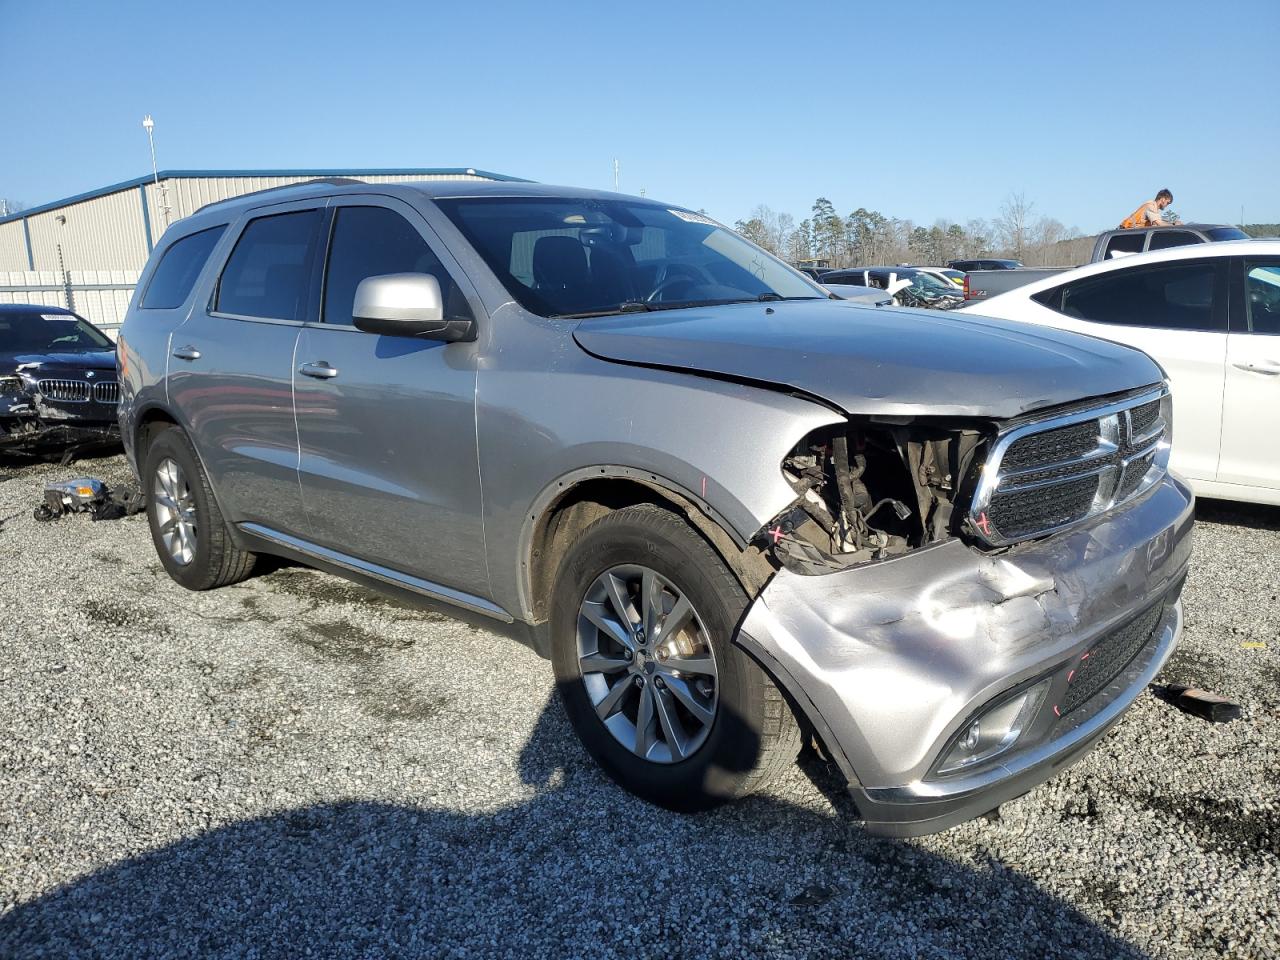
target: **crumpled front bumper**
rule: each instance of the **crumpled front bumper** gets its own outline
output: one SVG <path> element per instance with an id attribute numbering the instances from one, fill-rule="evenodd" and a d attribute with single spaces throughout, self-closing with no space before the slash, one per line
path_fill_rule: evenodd
<path id="1" fill-rule="evenodd" d="M 1136 698 L 1172 652 L 1182 628 L 1179 595 L 1189 561 L 1194 499 L 1188 485 L 1170 475 L 1146 496 L 1086 528 L 998 552 L 981 552 L 954 539 L 886 561 L 810 578 L 780 570 L 752 604 L 734 640 L 768 668 L 810 720 L 846 776 L 869 830 L 894 835 L 916 835 L 938 831 L 983 813 L 1037 785 L 1084 754 Z M 932 773 L 960 727 L 1016 687 L 1048 677 L 1052 682 L 1038 714 L 1010 751 L 957 777 Z M 1060 716 L 1054 715 L 1080 659 L 1140 616 L 1157 625 L 1127 665 L 1087 700 Z"/>

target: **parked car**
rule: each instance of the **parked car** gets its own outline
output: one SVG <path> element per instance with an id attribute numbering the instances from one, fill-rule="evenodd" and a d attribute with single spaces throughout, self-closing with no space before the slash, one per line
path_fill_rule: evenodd
<path id="1" fill-rule="evenodd" d="M 1091 265 L 1033 283 L 982 303 L 982 314 L 1084 333 L 1140 348 L 1156 359 L 1167 372 L 1173 388 L 1176 434 L 1172 466 L 1190 479 L 1199 495 L 1280 505 L 1280 323 L 1280 241 L 1250 240 L 1161 250 Z"/>
<path id="2" fill-rule="evenodd" d="M 950 309 L 963 303 L 963 292 L 950 282 L 918 267 L 894 267 L 844 268 L 824 273 L 822 281 L 824 285 L 839 284 L 851 284 L 887 289 L 897 280 L 907 280 L 910 284 L 893 294 L 894 302 L 903 306 Z"/>
<path id="3" fill-rule="evenodd" d="M 834 284 L 823 284 L 831 293 L 841 299 L 873 306 L 892 303 L 892 295 L 886 290 L 881 288 L 852 284 Z"/>
<path id="4" fill-rule="evenodd" d="M 1249 239 L 1248 235 L 1236 227 L 1226 225 L 1180 224 L 1171 226 L 1111 230 L 1098 235 L 1089 262 L 1094 263 L 1144 252 L 1205 243 Z M 969 271 L 963 283 L 965 301 L 985 300 L 1023 285 L 1058 275 L 1075 267 L 1023 268 L 1019 266 L 1013 269 L 1006 268 Z"/>
<path id="5" fill-rule="evenodd" d="M 118 394 L 114 344 L 98 329 L 71 311 L 61 307 L 24 304 L 4 304 L 0 306 L 0 453 L 46 454 L 59 452 L 67 459 L 86 448 L 119 442 L 116 409 Z"/>
<path id="6" fill-rule="evenodd" d="M 966 273 L 979 270 L 1006 270 L 1019 268 L 1023 266 L 1022 262 L 1014 259 L 978 258 L 979 259 L 956 260 L 949 261 L 947 265 L 951 269 Z"/>
<path id="7" fill-rule="evenodd" d="M 822 287 L 702 214 L 650 200 L 529 183 L 300 184 L 210 205 L 170 227 L 148 262 L 119 336 L 124 444 L 148 494 L 151 535 L 164 570 L 190 590 L 226 585 L 248 576 L 258 554 L 280 554 L 519 636 L 552 661 L 560 698 L 584 747 L 618 783 L 653 802 L 691 811 L 751 792 L 793 762 L 804 729 L 819 739 L 844 775 L 870 829 L 899 835 L 937 831 L 1017 796 L 1083 755 L 1144 690 L 1178 642 L 1193 502 L 1189 489 L 1166 470 L 1169 397 L 1157 364 L 1128 346 L 1004 321 L 865 307 L 831 298 Z"/>

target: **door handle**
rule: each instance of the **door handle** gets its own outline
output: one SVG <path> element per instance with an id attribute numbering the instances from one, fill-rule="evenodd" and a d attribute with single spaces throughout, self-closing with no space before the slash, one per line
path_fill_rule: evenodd
<path id="1" fill-rule="evenodd" d="M 202 353 L 190 345 L 185 345 L 175 349 L 172 353 L 172 357 L 186 361 L 194 361 L 200 359 Z"/>
<path id="2" fill-rule="evenodd" d="M 337 376 L 340 371 L 323 360 L 302 364 L 297 370 L 300 374 L 319 379 L 329 379 Z"/>
<path id="3" fill-rule="evenodd" d="M 1236 362 L 1232 364 L 1239 369 L 1273 376 L 1280 375 L 1280 364 L 1270 361 L 1265 361 L 1258 363 L 1244 361 L 1246 362 Z"/>

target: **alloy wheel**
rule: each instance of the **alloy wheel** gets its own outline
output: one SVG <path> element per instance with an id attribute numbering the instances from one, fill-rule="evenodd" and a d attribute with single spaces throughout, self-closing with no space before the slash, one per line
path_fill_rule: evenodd
<path id="1" fill-rule="evenodd" d="M 655 570 L 639 565 L 624 565 L 611 568 L 592 581 L 580 606 L 577 629 L 577 651 L 582 680 L 599 719 L 622 746 L 640 758 L 657 763 L 676 763 L 693 755 L 707 739 L 716 717 L 719 689 L 717 665 L 707 629 L 685 593 Z"/>
<path id="2" fill-rule="evenodd" d="M 184 567 L 193 561 L 196 549 L 198 528 L 196 516 L 196 504 L 184 472 L 178 463 L 170 458 L 164 458 L 157 466 L 153 481 L 152 497 L 155 507 L 155 514 L 159 536 L 172 559 Z"/>

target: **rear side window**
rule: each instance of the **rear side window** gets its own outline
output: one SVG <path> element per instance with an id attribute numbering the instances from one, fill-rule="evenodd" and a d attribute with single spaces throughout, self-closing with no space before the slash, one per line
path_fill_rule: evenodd
<path id="1" fill-rule="evenodd" d="M 246 226 L 223 271 L 219 284 L 215 310 L 219 312 L 251 317 L 293 320 L 304 320 L 307 306 L 311 258 L 320 215 L 316 209 L 264 217 L 253 220 Z"/>
<path id="2" fill-rule="evenodd" d="M 185 303 L 210 254 L 225 230 L 225 225 L 208 229 L 180 239 L 174 243 L 165 251 L 148 285 L 141 304 L 142 309 L 174 309 Z"/>
<path id="3" fill-rule="evenodd" d="M 1068 283 L 1059 288 L 1061 299 L 1057 307 L 1037 296 L 1038 300 L 1068 316 L 1104 324 L 1193 331 L 1226 331 L 1226 278 L 1223 260 L 1204 260 L 1118 270 L 1104 275 Z"/>
<path id="4" fill-rule="evenodd" d="M 1138 253 L 1143 251 L 1146 234 L 1142 232 L 1116 234 L 1111 237 L 1106 246 L 1104 259 L 1109 259 L 1129 254 Z"/>
<path id="5" fill-rule="evenodd" d="M 360 282 L 369 277 L 403 273 L 422 273 L 434 275 L 440 286 L 446 319 L 471 319 L 472 315 L 466 300 L 439 259 L 414 226 L 401 215 L 387 208 L 352 206 L 339 208 L 336 212 L 325 279 L 324 308 L 323 319 L 325 323 L 352 325 L 355 293 Z"/>
<path id="6" fill-rule="evenodd" d="M 1173 230 L 1165 230 L 1152 233 L 1148 249 L 1155 250 L 1194 244 L 1202 242 L 1201 238 L 1195 234 L 1187 231 Z"/>

